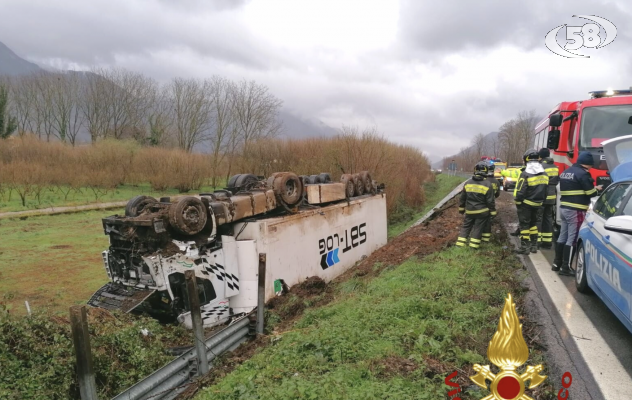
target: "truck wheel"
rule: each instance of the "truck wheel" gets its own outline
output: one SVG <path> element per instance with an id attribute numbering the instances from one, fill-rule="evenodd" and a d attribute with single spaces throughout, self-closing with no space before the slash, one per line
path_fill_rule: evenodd
<path id="1" fill-rule="evenodd" d="M 355 183 L 351 174 L 343 174 L 340 181 L 345 185 L 345 189 L 346 197 L 349 198 L 353 197 L 355 192 Z"/>
<path id="2" fill-rule="evenodd" d="M 320 179 L 320 183 L 329 183 L 332 181 L 329 173 L 322 173 L 318 175 Z"/>
<path id="3" fill-rule="evenodd" d="M 275 176 L 273 180 L 273 189 L 276 195 L 288 206 L 293 206 L 301 200 L 303 192 L 303 186 L 297 175 L 291 172 L 284 172 L 286 173 L 281 173 Z"/>
<path id="4" fill-rule="evenodd" d="M 236 180 L 234 184 L 234 187 L 240 191 L 244 191 L 250 189 L 250 186 L 258 182 L 259 180 L 256 175 L 250 174 L 241 174 Z"/>
<path id="5" fill-rule="evenodd" d="M 142 195 L 138 195 L 129 200 L 125 208 L 125 216 L 130 217 L 135 217 L 140 215 L 148 207 L 159 202 L 153 197 Z"/>
<path id="6" fill-rule="evenodd" d="M 178 203 L 172 204 L 169 208 L 169 221 L 172 227 L 179 232 L 186 235 L 195 235 L 204 229 L 207 221 L 207 212 L 206 208 L 200 199 L 190 196 L 179 199 Z"/>
<path id="7" fill-rule="evenodd" d="M 372 178 L 369 172 L 367 171 L 362 171 L 359 173 L 360 179 L 361 179 L 364 186 L 364 192 L 366 193 L 370 193 L 373 191 Z"/>
<path id="8" fill-rule="evenodd" d="M 234 188 L 235 186 L 235 184 L 236 180 L 243 174 L 237 174 L 232 176 L 231 176 L 227 184 L 227 188 Z"/>
<path id="9" fill-rule="evenodd" d="M 355 187 L 355 194 L 356 196 L 360 196 L 364 194 L 364 183 L 359 174 L 355 173 L 357 174 L 353 174 L 353 178 Z"/>
<path id="10" fill-rule="evenodd" d="M 591 292 L 587 282 L 587 272 L 585 255 L 583 243 L 580 243 L 578 246 L 575 258 L 575 274 L 576 287 L 579 292 L 586 294 Z"/>
<path id="11" fill-rule="evenodd" d="M 319 175 L 310 175 L 309 178 L 310 184 L 316 184 L 323 183 Z"/>

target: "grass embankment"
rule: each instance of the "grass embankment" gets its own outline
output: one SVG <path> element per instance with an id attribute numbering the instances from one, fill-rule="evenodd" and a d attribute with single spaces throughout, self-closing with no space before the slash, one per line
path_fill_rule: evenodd
<path id="1" fill-rule="evenodd" d="M 70 305 L 86 302 L 93 293 L 108 280 L 100 253 L 108 247 L 108 238 L 103 233 L 101 219 L 106 216 L 124 212 L 120 209 L 115 209 L 46 216 L 30 217 L 24 220 L 18 219 L 0 220 L 0 300 L 4 299 L 11 313 L 26 314 L 24 301 L 28 300 L 33 310 L 45 308 L 54 313 L 60 312 L 66 314 Z"/>
<path id="2" fill-rule="evenodd" d="M 69 321 L 64 317 L 52 317 L 40 311 L 29 318 L 7 314 L 0 300 L 0 400 L 59 400 L 80 399 L 75 370 L 75 358 Z M 88 319 L 90 328 L 93 362 L 99 399 L 109 399 L 173 359 L 165 350 L 171 346 L 190 345 L 190 334 L 185 328 L 162 325 L 150 318 L 118 314 L 114 315 L 99 309 L 89 309 Z"/>
<path id="3" fill-rule="evenodd" d="M 97 201 L 93 192 L 88 188 L 83 188 L 76 191 L 72 191 L 65 197 L 64 192 L 68 189 L 59 190 L 52 188 L 41 193 L 39 202 L 35 197 L 28 197 L 26 201 L 26 206 L 23 207 L 19 194 L 12 192 L 9 200 L 8 189 L 0 198 L 0 212 L 9 212 L 56 207 L 76 206 L 97 203 L 104 203 L 126 201 L 137 195 L 142 194 L 158 198 L 160 197 L 182 195 L 175 189 L 169 189 L 162 191 L 154 191 L 149 183 L 137 185 L 122 185 L 115 189 L 109 190 L 104 194 L 100 194 Z M 198 190 L 189 192 L 196 194 L 206 192 L 211 192 L 214 190 L 209 186 L 205 186 Z"/>
<path id="4" fill-rule="evenodd" d="M 519 303 L 523 292 L 516 273 L 521 267 L 515 258 L 498 243 L 491 243 L 479 252 L 452 247 L 421 259 L 412 258 L 395 268 L 388 268 L 371 281 L 358 276 L 338 285 L 336 300 L 326 306 L 309 310 L 286 332 L 274 333 L 269 336 L 269 345 L 224 378 L 198 395 L 197 400 L 244 399 L 442 399 L 451 388 L 444 385 L 445 376 L 459 370 L 458 380 L 465 392 L 459 395 L 464 399 L 479 399 L 488 395 L 488 391 L 464 388 L 473 385 L 466 376 L 475 375 L 471 367 L 475 363 L 490 364 L 485 359 L 487 346 L 497 327 L 504 299 L 509 292 L 517 298 L 519 316 L 524 314 Z M 523 328 L 531 351 L 530 365 L 542 363 L 542 354 L 531 343 L 533 325 Z M 549 388 L 539 388 L 539 399 L 554 399 Z"/>
<path id="5" fill-rule="evenodd" d="M 390 218 L 393 222 L 389 224 L 388 231 L 388 237 L 389 239 L 398 235 L 410 227 L 415 222 L 425 215 L 428 212 L 442 199 L 458 185 L 466 179 L 462 177 L 454 176 L 450 176 L 443 174 L 437 174 L 434 182 L 429 182 L 424 185 L 425 201 L 423 207 L 418 210 L 407 208 L 401 212 L 401 215 L 397 215 Z"/>

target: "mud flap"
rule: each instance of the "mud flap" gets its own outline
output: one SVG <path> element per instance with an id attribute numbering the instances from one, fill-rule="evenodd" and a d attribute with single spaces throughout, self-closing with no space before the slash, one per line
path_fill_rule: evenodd
<path id="1" fill-rule="evenodd" d="M 157 290 L 130 289 L 132 290 L 125 289 L 122 285 L 120 285 L 110 282 L 105 285 L 96 292 L 95 292 L 87 304 L 91 306 L 112 310 L 119 310 L 125 313 L 131 312 L 156 291 Z"/>

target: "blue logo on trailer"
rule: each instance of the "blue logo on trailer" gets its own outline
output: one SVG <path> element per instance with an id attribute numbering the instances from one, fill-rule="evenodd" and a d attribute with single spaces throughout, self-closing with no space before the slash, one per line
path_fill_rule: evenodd
<path id="1" fill-rule="evenodd" d="M 339 248 L 336 248 L 336 249 L 329 251 L 321 256 L 321 262 L 320 264 L 322 269 L 326 269 L 340 262 L 339 255 L 338 257 Z"/>

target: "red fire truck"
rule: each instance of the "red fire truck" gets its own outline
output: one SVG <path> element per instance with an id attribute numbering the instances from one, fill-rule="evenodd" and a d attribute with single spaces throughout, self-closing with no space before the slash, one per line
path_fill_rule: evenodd
<path id="1" fill-rule="evenodd" d="M 607 139 L 632 134 L 632 90 L 610 90 L 590 92 L 590 99 L 570 102 L 563 102 L 554 107 L 545 118 L 536 125 L 535 132 L 535 149 L 546 147 L 551 150 L 551 156 L 561 173 L 575 162 L 581 151 L 591 151 L 597 164 L 590 171 L 591 176 L 595 179 L 595 184 L 607 187 L 611 181 L 601 143 Z M 558 191 L 558 207 L 559 205 L 559 189 Z"/>

